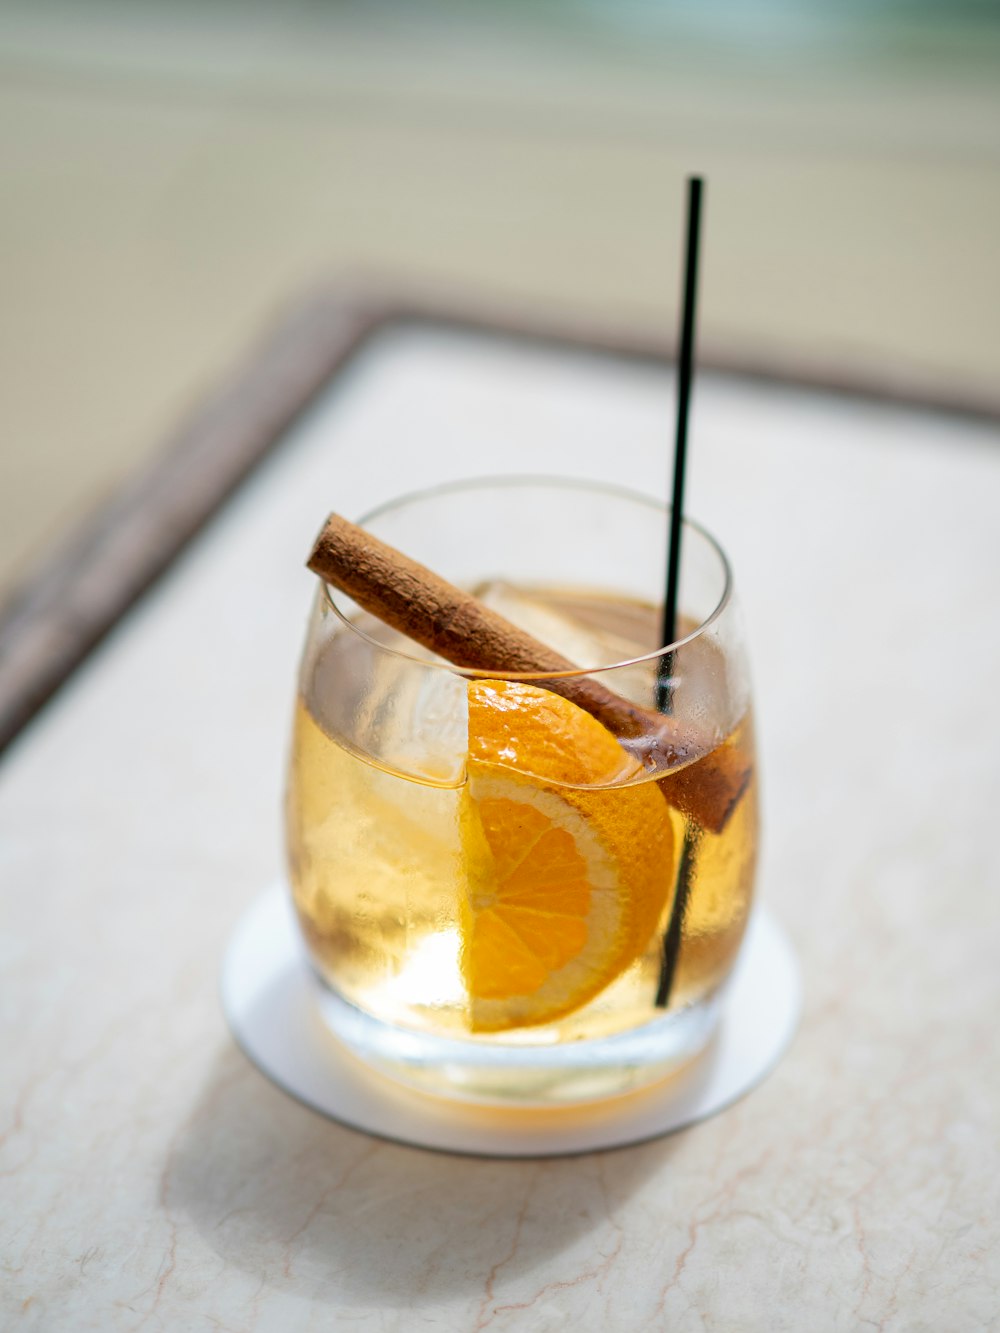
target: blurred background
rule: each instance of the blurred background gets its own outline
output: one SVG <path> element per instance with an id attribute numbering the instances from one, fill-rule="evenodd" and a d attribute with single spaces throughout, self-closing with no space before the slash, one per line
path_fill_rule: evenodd
<path id="1" fill-rule="evenodd" d="M 506 0 L 339 3 L 335 0 L 0 0 L 0 595 L 31 568 L 45 544 L 115 487 L 299 294 L 330 278 L 374 276 L 412 289 L 673 335 L 676 322 L 684 173 L 701 169 L 709 178 L 701 337 L 717 347 L 912 382 L 971 399 L 997 394 L 1000 382 L 1000 8 L 996 0 Z"/>

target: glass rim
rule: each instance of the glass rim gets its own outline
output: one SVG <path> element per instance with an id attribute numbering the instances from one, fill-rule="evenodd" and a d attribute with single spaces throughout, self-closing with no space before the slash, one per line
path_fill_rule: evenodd
<path id="1" fill-rule="evenodd" d="M 334 588 L 325 580 L 319 579 L 326 603 L 346 628 L 385 654 L 427 668 L 450 672 L 467 679 L 482 680 L 498 679 L 529 683 L 540 681 L 591 676 L 656 661 L 701 637 L 722 614 L 732 599 L 733 579 L 730 561 L 716 538 L 699 522 L 684 515 L 681 528 L 693 530 L 707 542 L 720 562 L 723 575 L 722 591 L 714 607 L 689 634 L 643 654 L 590 668 L 574 668 L 561 671 L 518 671 L 465 667 L 443 660 L 436 661 L 384 644 L 360 628 L 337 603 Z M 662 514 L 666 524 L 672 508 L 660 499 L 615 483 L 549 474 L 504 474 L 464 478 L 401 494 L 368 510 L 355 521 L 359 527 L 410 504 L 466 491 L 530 486 L 563 490 L 572 489 L 607 495 L 638 504 Z"/>

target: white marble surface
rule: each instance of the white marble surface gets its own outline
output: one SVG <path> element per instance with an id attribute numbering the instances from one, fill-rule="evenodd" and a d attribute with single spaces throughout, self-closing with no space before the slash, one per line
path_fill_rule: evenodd
<path id="1" fill-rule="evenodd" d="M 0 1323 L 37 1330 L 531 1329 L 974 1330 L 995 1326 L 1000 1308 L 1000 1072 L 994 1036 L 1000 995 L 1000 858 L 995 837 L 1000 745 L 996 679 L 1000 668 L 1000 439 L 987 427 L 704 378 L 697 391 L 690 510 L 723 538 L 736 563 L 750 629 L 762 725 L 767 831 L 761 890 L 794 937 L 806 973 L 805 1021 L 784 1063 L 754 1094 L 708 1123 L 650 1145 L 574 1159 L 506 1163 L 459 1159 L 386 1144 L 324 1121 L 275 1090 L 232 1046 L 215 993 L 221 952 L 236 919 L 280 867 L 278 797 L 295 662 L 311 583 L 300 562 L 326 508 L 355 512 L 376 498 L 431 479 L 508 470 L 571 471 L 662 490 L 672 397 L 667 376 L 614 363 L 413 332 L 375 346 L 17 744 L 0 769 L 3 1063 Z"/>

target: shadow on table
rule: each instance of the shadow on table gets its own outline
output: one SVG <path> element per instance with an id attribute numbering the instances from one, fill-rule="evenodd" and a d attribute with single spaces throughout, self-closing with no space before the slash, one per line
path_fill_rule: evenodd
<path id="1" fill-rule="evenodd" d="M 166 1175 L 166 1203 L 171 1212 L 187 1213 L 214 1251 L 271 1287 L 314 1299 L 407 1308 L 483 1292 L 490 1299 L 495 1281 L 506 1283 L 566 1253 L 564 1277 L 572 1278 L 612 1258 L 621 1239 L 616 1218 L 632 1193 L 679 1144 L 676 1139 L 586 1157 L 527 1160 L 477 1159 L 424 1151 L 372 1138 L 322 1118 L 273 1087 L 235 1048 L 226 1046 L 175 1148 Z"/>

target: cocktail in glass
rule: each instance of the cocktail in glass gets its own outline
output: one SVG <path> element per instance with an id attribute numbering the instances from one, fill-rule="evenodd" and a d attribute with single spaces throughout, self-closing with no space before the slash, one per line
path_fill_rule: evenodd
<path id="1" fill-rule="evenodd" d="M 719 546 L 697 525 L 685 523 L 677 642 L 662 644 L 659 623 L 667 523 L 662 505 L 627 491 L 582 482 L 508 478 L 446 486 L 387 504 L 361 520 L 365 529 L 449 579 L 576 665 L 574 670 L 547 674 L 458 668 L 372 617 L 342 593 L 320 584 L 308 632 L 294 724 L 287 806 L 290 884 L 326 1022 L 368 1064 L 429 1092 L 471 1100 L 548 1105 L 606 1097 L 652 1082 L 692 1059 L 710 1039 L 751 906 L 757 835 L 757 794 L 748 673 L 729 566 Z"/>

